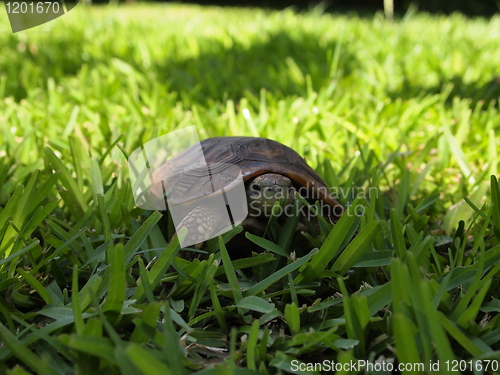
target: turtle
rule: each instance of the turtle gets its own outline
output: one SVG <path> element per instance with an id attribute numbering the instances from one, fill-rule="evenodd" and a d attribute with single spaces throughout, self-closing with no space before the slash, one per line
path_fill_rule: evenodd
<path id="1" fill-rule="evenodd" d="M 342 214 L 343 208 L 337 200 L 330 194 L 326 184 L 298 153 L 291 148 L 271 139 L 256 137 L 234 136 L 226 136 L 205 139 L 198 144 L 191 146 L 167 161 L 154 171 L 153 177 L 155 181 L 163 180 L 168 176 L 162 188 L 158 184 L 153 189 L 153 195 L 159 197 L 166 194 L 169 207 L 182 207 L 184 211 L 182 215 L 183 219 L 176 224 L 177 234 L 182 227 L 186 227 L 192 243 L 201 243 L 223 229 L 217 223 L 220 212 L 208 203 L 207 197 L 224 196 L 226 206 L 231 198 L 231 191 L 244 191 L 245 197 L 237 199 L 236 204 L 246 205 L 247 216 L 242 223 L 243 227 L 250 232 L 260 232 L 266 224 L 275 202 L 281 199 L 284 207 L 291 207 L 296 191 L 313 204 L 318 199 L 327 210 L 326 216 L 334 220 Z M 241 182 L 245 185 L 237 187 L 237 181 Z"/>

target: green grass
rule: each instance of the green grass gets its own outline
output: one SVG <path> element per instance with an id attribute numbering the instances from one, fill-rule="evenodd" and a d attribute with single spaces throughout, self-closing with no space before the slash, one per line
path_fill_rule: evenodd
<path id="1" fill-rule="evenodd" d="M 500 355 L 500 307 L 498 289 L 500 270 L 500 192 L 497 181 L 500 122 L 499 103 L 500 17 L 468 19 L 461 16 L 437 17 L 411 11 L 402 19 L 387 23 L 380 13 L 364 19 L 353 15 L 322 15 L 318 10 L 305 14 L 181 6 L 138 5 L 131 7 L 77 7 L 68 15 L 31 31 L 11 35 L 6 15 L 0 15 L 0 373 L 77 374 L 181 374 L 196 371 L 223 373 L 295 373 L 295 359 L 304 363 L 365 361 L 440 364 L 439 373 L 452 373 L 452 360 L 466 360 L 478 373 L 492 373 Z M 249 135 L 269 137 L 295 148 L 331 185 L 348 193 L 339 200 L 347 207 L 364 207 L 364 216 L 345 215 L 333 226 L 326 224 L 308 247 L 299 234 L 270 224 L 268 238 L 248 237 L 264 249 L 248 258 L 234 260 L 227 249 L 236 230 L 206 243 L 210 255 L 190 261 L 176 257 L 179 242 L 171 240 L 160 213 L 136 209 L 130 188 L 125 155 L 156 136 L 193 124 L 202 138 L 223 135 Z"/>

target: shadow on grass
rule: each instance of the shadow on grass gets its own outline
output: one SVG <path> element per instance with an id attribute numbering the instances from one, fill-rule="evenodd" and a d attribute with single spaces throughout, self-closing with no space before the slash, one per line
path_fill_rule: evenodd
<path id="1" fill-rule="evenodd" d="M 143 74 L 148 80 L 155 79 L 168 86 L 168 90 L 187 94 L 191 101 L 204 103 L 208 100 L 217 101 L 229 98 L 237 100 L 248 91 L 258 95 L 262 87 L 279 97 L 295 95 L 305 95 L 309 89 L 317 91 L 331 82 L 334 71 L 341 70 L 343 76 L 349 76 L 357 64 L 348 46 L 343 45 L 341 57 L 336 65 L 334 56 L 337 44 L 335 40 L 319 40 L 317 36 L 301 30 L 292 36 L 282 32 L 268 35 L 264 42 L 254 42 L 247 46 L 235 41 L 229 49 L 221 41 L 211 40 L 208 53 L 206 46 L 200 46 L 201 53 L 195 58 L 185 59 L 174 52 L 166 54 L 166 58 L 152 60 L 150 65 L 146 70 L 137 59 L 139 43 L 133 43 L 118 52 L 111 45 L 105 59 L 88 54 L 84 57 L 80 45 L 86 41 L 77 35 L 75 42 L 69 37 L 57 39 L 39 48 L 19 41 L 14 37 L 9 37 L 7 49 L 12 58 L 3 72 L 8 78 L 5 84 L 5 96 L 12 96 L 17 100 L 26 97 L 29 90 L 38 87 L 46 88 L 48 77 L 54 78 L 56 84 L 67 77 L 77 75 L 84 64 L 92 68 L 100 64 L 108 64 L 115 57 L 127 63 Z M 4 65 L 0 60 L 0 69 Z"/>
<path id="2" fill-rule="evenodd" d="M 329 85 L 335 72 L 339 70 L 345 75 L 351 75 L 357 64 L 354 55 L 343 45 L 342 54 L 337 65 L 334 58 L 337 42 L 333 40 L 320 42 L 317 36 L 301 32 L 292 37 L 284 33 L 271 34 L 265 43 L 254 43 L 248 47 L 236 43 L 231 49 L 217 48 L 217 52 L 200 54 L 197 58 L 184 60 L 171 59 L 158 67 L 158 76 L 172 82 L 171 90 L 190 92 L 200 103 L 210 98 L 214 100 L 237 99 L 248 91 L 258 96 L 262 87 L 277 96 L 306 95 L 309 88 L 316 91 Z"/>
<path id="3" fill-rule="evenodd" d="M 249 92 L 258 98 L 262 87 L 279 99 L 295 95 L 307 96 L 309 90 L 318 91 L 329 87 L 335 78 L 346 82 L 345 89 L 358 79 L 359 67 L 363 65 L 349 43 L 344 43 L 339 47 L 337 39 L 319 39 L 317 34 L 297 30 L 289 34 L 282 32 L 267 35 L 265 41 L 244 45 L 234 40 L 231 48 L 216 40 L 211 41 L 209 48 L 200 45 L 202 52 L 195 58 L 184 59 L 181 54 L 165 53 L 165 58 L 155 58 L 147 69 L 137 60 L 139 43 L 131 43 L 119 50 L 112 45 L 103 44 L 106 54 L 96 55 L 82 52 L 81 45 L 86 42 L 83 36 L 68 36 L 46 43 L 41 48 L 21 42 L 14 36 L 8 37 L 4 49 L 7 58 L 3 63 L 0 58 L 0 90 L 4 86 L 4 94 L 19 100 L 27 96 L 27 92 L 36 88 L 46 89 L 49 77 L 54 78 L 56 85 L 67 77 L 78 75 L 82 66 L 86 65 L 91 69 L 99 64 L 107 66 L 114 57 L 126 62 L 146 77 L 146 82 L 156 80 L 168 87 L 168 91 L 177 93 L 188 98 L 188 102 L 204 104 L 215 101 L 237 100 Z M 494 76 L 489 83 L 465 83 L 461 77 L 443 78 L 438 85 L 429 88 L 416 85 L 407 80 L 395 91 L 386 90 L 388 96 L 393 99 L 399 98 L 408 99 L 423 95 L 440 93 L 449 83 L 454 84 L 448 100 L 451 104 L 452 97 L 469 98 L 475 103 L 479 101 L 489 102 L 500 97 L 500 79 Z M 338 61 L 334 57 L 339 50 Z"/>
<path id="4" fill-rule="evenodd" d="M 451 105 L 454 98 L 467 99 L 471 100 L 472 108 L 478 103 L 483 101 L 483 105 L 487 106 L 493 101 L 497 101 L 500 97 L 500 76 L 494 77 L 486 83 L 465 83 L 462 77 L 458 76 L 454 76 L 449 79 L 442 79 L 440 83 L 432 87 L 424 87 L 416 85 L 412 85 L 405 82 L 402 89 L 397 91 L 388 92 L 388 96 L 393 99 L 408 99 L 420 96 L 434 95 L 439 94 L 449 89 L 450 91 L 445 103 L 447 105 Z"/>

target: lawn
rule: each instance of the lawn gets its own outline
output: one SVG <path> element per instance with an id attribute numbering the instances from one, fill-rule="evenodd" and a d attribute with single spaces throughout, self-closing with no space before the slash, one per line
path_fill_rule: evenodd
<path id="1" fill-rule="evenodd" d="M 77 7 L 66 16 L 34 29 L 12 35 L 5 12 L 0 20 L 0 374 L 107 374 L 318 373 L 322 372 L 388 374 L 399 366 L 406 374 L 447 373 L 491 374 L 500 371 L 500 189 L 497 181 L 500 122 L 500 17 L 468 19 L 460 15 L 432 16 L 410 9 L 404 17 L 389 21 L 381 14 L 360 17 L 355 14 L 324 14 L 319 7 L 306 13 L 173 5 L 168 6 L 139 4 L 130 6 Z M 263 250 L 238 260 L 229 247 L 240 227 L 204 244 L 199 260 L 177 258 L 180 245 L 165 214 L 136 208 L 129 181 L 127 158 L 134 149 L 160 135 L 195 124 L 201 139 L 224 135 L 260 136 L 274 139 L 297 150 L 330 186 L 345 192 L 338 199 L 348 210 L 336 224 L 323 223 L 320 235 L 293 233 L 293 216 L 282 229 L 273 217 L 265 238 L 247 236 Z M 364 215 L 353 214 L 361 206 Z"/>

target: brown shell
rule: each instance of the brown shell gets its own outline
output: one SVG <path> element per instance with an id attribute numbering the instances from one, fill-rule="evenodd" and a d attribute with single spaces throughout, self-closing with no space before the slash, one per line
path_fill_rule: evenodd
<path id="1" fill-rule="evenodd" d="M 289 177 L 296 187 L 307 187 L 311 197 L 322 200 L 332 206 L 340 205 L 328 192 L 328 188 L 324 182 L 299 154 L 292 149 L 276 141 L 264 138 L 250 137 L 216 137 L 204 140 L 200 142 L 206 162 L 211 168 L 210 173 L 213 179 L 207 179 L 205 183 L 200 183 L 200 175 L 206 175 L 206 167 L 198 169 L 196 167 L 206 165 L 200 156 L 199 149 L 196 145 L 190 147 L 165 163 L 155 171 L 153 177 L 158 180 L 174 171 L 183 171 L 175 173 L 175 177 L 167 179 L 168 183 L 175 186 L 168 198 L 170 203 L 181 204 L 212 194 L 215 188 L 219 190 L 235 179 L 234 173 L 227 172 L 233 164 L 240 169 L 244 181 L 266 173 L 276 173 Z M 154 195 L 159 195 L 153 191 Z"/>

